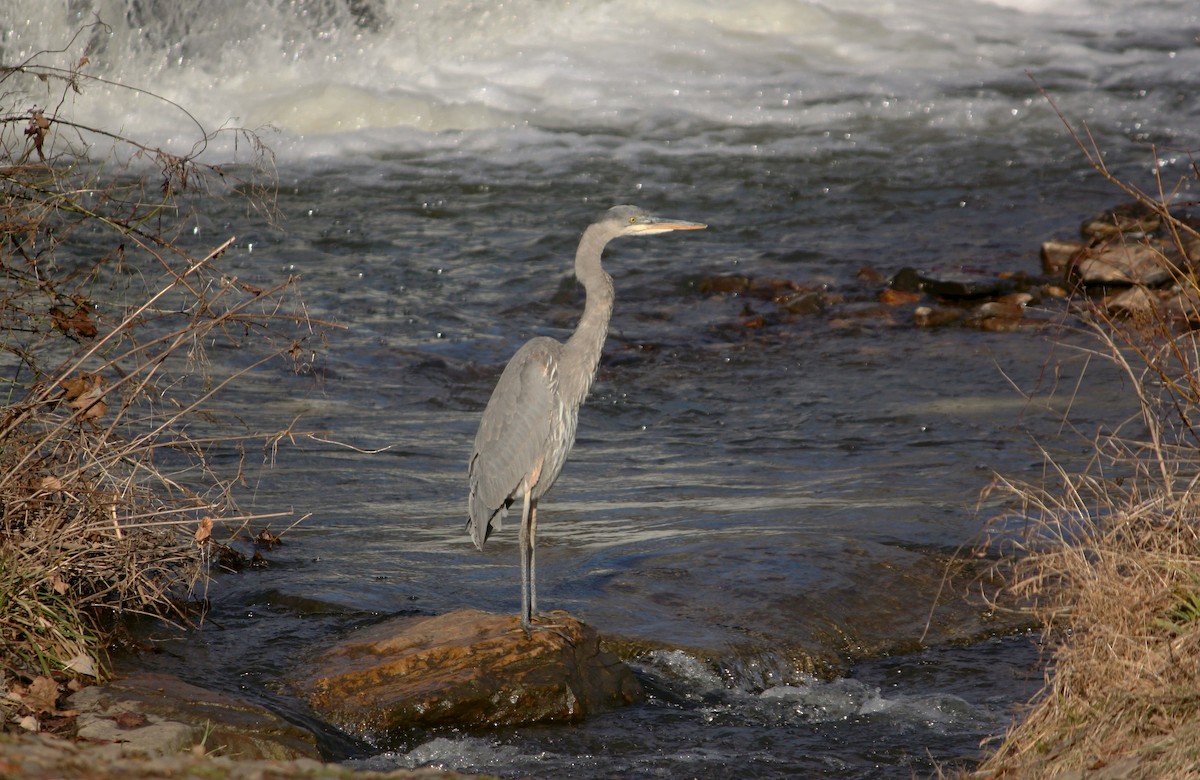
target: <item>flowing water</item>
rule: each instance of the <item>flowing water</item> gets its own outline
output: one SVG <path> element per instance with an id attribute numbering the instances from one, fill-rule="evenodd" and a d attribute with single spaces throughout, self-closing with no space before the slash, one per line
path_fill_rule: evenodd
<path id="1" fill-rule="evenodd" d="M 991 638 L 858 662 L 832 683 L 806 678 L 791 660 L 819 648 L 845 658 L 917 644 L 946 554 L 973 540 L 997 504 L 976 502 L 994 472 L 1035 479 L 1043 465 L 1034 439 L 1058 443 L 1065 408 L 1085 433 L 1129 413 L 1121 388 L 1094 365 L 1076 388 L 1083 363 L 1051 330 L 993 334 L 962 328 L 915 330 L 909 310 L 880 307 L 858 271 L 870 266 L 885 277 L 906 266 L 1037 273 L 1040 241 L 1074 236 L 1079 220 L 1120 200 L 1088 167 L 1038 86 L 1044 87 L 1071 121 L 1085 122 L 1115 171 L 1145 187 L 1186 176 L 1200 121 L 1200 10 L 1183 0 L 994 0 L 827 0 L 510 2 L 367 0 L 206 2 L 1 0 L 3 62 L 58 48 L 95 13 L 110 27 L 85 31 L 91 70 L 184 105 L 201 125 L 259 127 L 276 155 L 283 226 L 275 229 L 236 205 L 206 205 L 194 236 L 208 247 L 237 235 L 232 261 L 244 281 L 268 285 L 299 273 L 311 314 L 339 323 L 322 352 L 318 379 L 264 370 L 226 403 L 262 431 L 303 414 L 302 426 L 377 454 L 301 440 L 254 477 L 248 508 L 313 513 L 270 555 L 271 567 L 217 579 L 206 626 L 142 661 L 207 685 L 241 691 L 304 724 L 314 720 L 281 683 L 309 649 L 361 624 L 400 612 L 517 608 L 515 532 L 509 527 L 478 553 L 464 534 L 465 463 L 477 420 L 505 360 L 531 335 L 567 335 L 582 302 L 570 269 L 580 230 L 609 205 L 631 202 L 667 216 L 708 222 L 709 231 L 614 242 L 605 260 L 619 295 L 611 333 L 572 457 L 542 510 L 539 594 L 544 606 L 575 612 L 603 632 L 662 647 L 637 661 L 651 700 L 578 726 L 414 735 L 396 744 L 365 746 L 323 730 L 328 754 L 372 769 L 433 764 L 518 777 L 908 776 L 978 756 L 979 740 L 1000 733 L 1040 679 L 1037 649 L 1028 637 Z M 114 127 L 183 152 L 197 141 L 193 121 L 160 101 L 93 84 L 63 107 L 88 125 Z M 787 316 L 765 299 L 706 291 L 702 279 L 731 274 L 783 279 L 839 297 L 830 308 Z M 243 153 L 217 138 L 203 159 Z"/>

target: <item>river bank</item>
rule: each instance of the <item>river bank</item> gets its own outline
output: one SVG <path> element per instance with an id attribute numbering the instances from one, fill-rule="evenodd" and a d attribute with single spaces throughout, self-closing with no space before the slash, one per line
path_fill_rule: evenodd
<path id="1" fill-rule="evenodd" d="M 398 770 L 383 772 L 354 770 L 338 764 L 327 764 L 311 759 L 281 760 L 241 760 L 191 753 L 151 756 L 128 756 L 116 744 L 94 744 L 29 734 L 24 735 L 5 733 L 0 735 L 0 776 L 23 780 L 106 780 L 117 777 L 133 780 L 212 780 L 217 777 L 223 780 L 289 780 L 296 778 L 307 780 L 452 780 L 459 778 L 476 777 L 436 769 Z"/>

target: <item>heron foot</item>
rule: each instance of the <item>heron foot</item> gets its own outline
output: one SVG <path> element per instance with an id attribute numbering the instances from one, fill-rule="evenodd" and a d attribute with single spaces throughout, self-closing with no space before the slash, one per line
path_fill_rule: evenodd
<path id="1" fill-rule="evenodd" d="M 528 620 L 522 620 L 520 627 L 527 639 L 532 638 L 533 630 L 548 631 L 556 634 L 573 647 L 574 641 L 568 626 L 564 624 L 555 622 L 546 614 L 535 614 Z"/>

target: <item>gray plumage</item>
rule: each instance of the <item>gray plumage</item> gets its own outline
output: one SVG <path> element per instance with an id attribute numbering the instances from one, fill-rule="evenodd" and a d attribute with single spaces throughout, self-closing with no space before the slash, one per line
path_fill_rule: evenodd
<path id="1" fill-rule="evenodd" d="M 484 412 L 469 463 L 468 531 L 479 550 L 493 531 L 499 530 L 511 505 L 519 500 L 522 506 L 520 536 L 522 584 L 521 623 L 527 630 L 536 611 L 535 559 L 537 503 L 556 481 L 574 443 L 579 410 L 592 384 L 606 336 L 614 298 L 612 279 L 601 267 L 602 249 L 615 237 L 705 228 L 704 224 L 658 218 L 635 206 L 616 206 L 584 231 L 575 258 L 575 274 L 586 290 L 586 304 L 579 325 L 565 344 L 548 337 L 535 337 L 521 347 L 506 366 Z"/>

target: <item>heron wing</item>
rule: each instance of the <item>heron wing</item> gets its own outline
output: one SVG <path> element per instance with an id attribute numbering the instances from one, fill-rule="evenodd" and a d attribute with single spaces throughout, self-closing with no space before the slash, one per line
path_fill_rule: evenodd
<path id="1" fill-rule="evenodd" d="M 511 503 L 519 495 L 524 480 L 534 483 L 552 445 L 554 420 L 558 418 L 557 383 L 558 355 L 562 345 L 552 339 L 541 337 L 526 343 L 508 363 L 487 405 L 480 424 L 469 465 L 468 528 L 479 549 L 493 530 L 499 529 Z"/>

